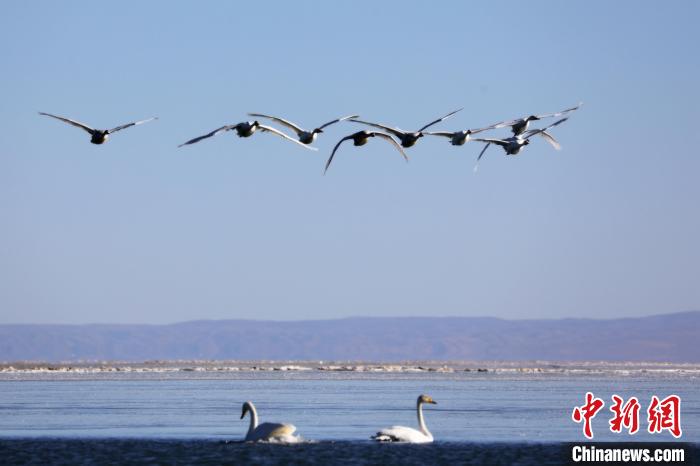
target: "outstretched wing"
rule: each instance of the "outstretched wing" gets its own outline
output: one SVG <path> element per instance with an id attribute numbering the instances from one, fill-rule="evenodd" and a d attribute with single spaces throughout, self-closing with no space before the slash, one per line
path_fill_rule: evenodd
<path id="1" fill-rule="evenodd" d="M 538 134 L 553 147 L 557 150 L 561 150 L 561 146 L 552 135 L 545 131 L 542 131 L 538 133 Z"/>
<path id="2" fill-rule="evenodd" d="M 435 124 L 436 124 L 446 119 L 452 115 L 462 110 L 464 108 L 460 108 L 447 114 L 440 118 L 436 120 L 429 123 L 418 130 L 417 132 L 420 132 Z"/>
<path id="3" fill-rule="evenodd" d="M 316 151 L 319 150 L 315 147 L 306 145 L 282 132 L 274 128 L 264 125 L 258 125 L 258 128 L 262 131 L 270 132 L 281 137 L 301 146 L 309 150 Z"/>
<path id="4" fill-rule="evenodd" d="M 454 134 L 453 132 L 441 131 L 439 131 L 435 132 L 427 132 L 423 134 L 447 137 L 447 138 L 451 138 L 455 135 Z"/>
<path id="5" fill-rule="evenodd" d="M 325 174 L 329 167 L 337 150 L 342 143 L 347 140 L 352 139 L 353 139 L 354 133 L 343 138 L 337 143 L 325 165 L 324 171 L 324 175 Z"/>
<path id="6" fill-rule="evenodd" d="M 326 123 L 318 127 L 318 129 L 322 129 L 330 125 L 335 123 L 353 118 L 357 118 L 360 116 L 358 115 L 349 115 L 347 116 L 341 117 Z"/>
<path id="7" fill-rule="evenodd" d="M 390 142 L 396 147 L 407 162 L 408 162 L 408 158 L 407 156 L 400 145 L 389 135 L 383 133 L 377 132 L 372 132 L 373 136 L 380 137 Z"/>
<path id="8" fill-rule="evenodd" d="M 133 126 L 138 125 L 152 121 L 157 119 L 157 117 L 151 117 L 151 118 L 139 121 L 133 122 L 118 126 L 114 128 L 107 130 L 107 133 L 110 134 L 114 133 L 123 129 Z"/>
<path id="9" fill-rule="evenodd" d="M 294 131 L 298 134 L 305 131 L 297 125 L 287 120 L 277 117 L 264 114 L 254 113 L 248 113 L 249 116 L 257 117 L 261 117 L 270 119 Z"/>
<path id="10" fill-rule="evenodd" d="M 544 133 L 548 135 L 547 136 L 543 136 L 546 140 L 548 136 L 550 139 L 554 139 L 545 131 L 564 122 L 568 120 L 568 117 L 561 119 L 552 124 L 540 129 L 529 130 L 524 138 L 524 139 L 528 139 L 535 135 Z M 556 141 L 554 141 L 557 145 Z"/>
<path id="11" fill-rule="evenodd" d="M 47 113 L 42 112 L 38 112 L 39 114 L 51 117 L 62 121 L 71 125 L 82 129 L 86 131 L 91 134 L 96 130 L 80 122 L 70 119 Z"/>
<path id="12" fill-rule="evenodd" d="M 579 104 L 571 108 L 566 109 L 559 112 L 553 113 L 548 114 L 538 115 L 537 114 L 538 118 L 544 118 L 555 117 L 563 115 L 574 111 L 578 109 L 582 105 L 581 101 Z"/>
<path id="13" fill-rule="evenodd" d="M 406 133 L 400 130 L 396 129 L 380 124 L 368 122 L 352 118 L 350 121 L 359 123 L 363 124 L 377 128 L 382 129 L 400 138 L 402 136 L 406 134 Z"/>
<path id="14" fill-rule="evenodd" d="M 229 130 L 235 129 L 238 125 L 225 125 L 209 133 L 202 136 L 197 137 L 177 146 L 182 148 L 182 146 L 196 143 L 202 140 L 216 135 Z"/>
<path id="15" fill-rule="evenodd" d="M 502 139 L 482 138 L 474 138 L 473 141 L 483 142 L 491 144 L 495 144 L 504 147 L 508 145 L 508 141 L 500 140 Z"/>
<path id="16" fill-rule="evenodd" d="M 475 165 L 473 170 L 475 174 L 478 170 L 479 162 L 483 155 L 490 145 L 492 143 L 487 143 L 479 154 Z"/>

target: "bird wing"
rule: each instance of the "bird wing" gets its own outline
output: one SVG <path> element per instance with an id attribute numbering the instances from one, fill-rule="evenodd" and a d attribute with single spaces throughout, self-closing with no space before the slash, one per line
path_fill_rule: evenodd
<path id="1" fill-rule="evenodd" d="M 337 143 L 325 165 L 324 171 L 324 175 L 325 174 L 329 167 L 337 150 L 342 143 L 347 140 L 352 139 L 353 139 L 354 133 L 343 138 Z"/>
<path id="2" fill-rule="evenodd" d="M 62 121 L 71 125 L 82 129 L 86 131 L 91 134 L 96 130 L 80 122 L 70 119 L 47 113 L 42 112 L 38 112 L 39 114 L 51 117 Z"/>
<path id="3" fill-rule="evenodd" d="M 541 115 L 537 115 L 539 119 L 540 118 L 556 117 L 559 116 L 572 112 L 578 109 L 582 105 L 581 101 L 579 104 L 571 108 L 570 108 L 554 113 L 545 114 Z"/>
<path id="4" fill-rule="evenodd" d="M 415 429 L 402 426 L 391 426 L 393 427 L 383 429 L 378 432 L 372 438 L 379 441 L 396 442 L 418 443 L 429 442 L 430 440 L 425 434 Z"/>
<path id="5" fill-rule="evenodd" d="M 562 123 L 568 120 L 568 117 L 561 119 L 552 124 L 540 129 L 529 130 L 526 134 L 528 134 L 522 139 L 528 139 L 533 136 L 539 134 L 545 133 L 549 129 Z M 549 138 L 553 139 L 547 132 L 547 136 L 543 136 L 546 140 L 548 135 Z M 551 144 L 549 140 L 547 141 Z M 557 145 L 556 141 L 554 141 Z"/>
<path id="6" fill-rule="evenodd" d="M 390 142 L 396 147 L 407 162 L 408 162 L 408 158 L 407 156 L 400 145 L 389 135 L 383 133 L 377 132 L 372 132 L 373 136 L 380 137 Z"/>
<path id="7" fill-rule="evenodd" d="M 247 437 L 246 440 L 251 441 L 268 441 L 277 438 L 291 436 L 296 431 L 296 427 L 292 424 L 270 423 L 262 423 L 256 427 L 252 434 Z"/>
<path id="8" fill-rule="evenodd" d="M 470 133 L 472 134 L 476 134 L 485 131 L 490 130 L 495 128 L 495 125 L 491 125 L 491 126 L 484 127 L 476 129 L 470 129 Z"/>
<path id="9" fill-rule="evenodd" d="M 418 130 L 417 132 L 420 132 L 435 124 L 440 122 L 446 119 L 452 115 L 462 110 L 464 108 L 460 108 L 447 114 L 440 118 L 436 120 L 429 123 Z"/>
<path id="10" fill-rule="evenodd" d="M 368 122 L 352 118 L 351 121 L 367 125 L 387 131 L 396 136 L 400 138 L 402 136 L 406 134 L 406 133 L 400 130 L 396 129 L 380 124 Z"/>
<path id="11" fill-rule="evenodd" d="M 538 134 L 557 150 L 561 150 L 561 146 L 552 135 L 545 131 L 542 131 L 538 133 Z"/>
<path id="12" fill-rule="evenodd" d="M 151 118 L 134 122 L 129 123 L 121 125 L 111 129 L 107 130 L 107 133 L 110 134 L 114 133 L 123 129 L 133 126 L 138 125 L 152 121 L 158 118 L 156 117 L 151 117 Z"/>
<path id="13" fill-rule="evenodd" d="M 499 139 L 483 138 L 474 138 L 473 141 L 483 142 L 491 144 L 495 144 L 503 147 L 507 145 L 508 145 L 508 141 L 503 140 Z"/>
<path id="14" fill-rule="evenodd" d="M 297 144 L 309 150 L 315 151 L 319 150 L 315 147 L 312 147 L 302 143 L 301 142 L 274 128 L 264 125 L 258 125 L 258 127 L 261 131 L 265 131 L 270 132 L 281 137 Z"/>
<path id="15" fill-rule="evenodd" d="M 287 120 L 277 117 L 264 114 L 254 113 L 249 113 L 248 116 L 267 118 L 277 122 L 282 125 L 294 131 L 298 134 L 305 131 L 297 125 Z"/>
<path id="16" fill-rule="evenodd" d="M 439 131 L 435 132 L 427 132 L 424 134 L 439 136 L 447 137 L 448 138 L 452 138 L 454 134 L 453 132 L 442 131 Z"/>
<path id="17" fill-rule="evenodd" d="M 521 121 L 522 121 L 522 118 L 517 118 L 519 119 L 508 120 L 497 123 L 496 123 L 485 128 L 483 129 L 498 129 L 500 128 L 512 126 Z"/>
<path id="18" fill-rule="evenodd" d="M 326 123 L 318 127 L 318 129 L 322 129 L 330 125 L 335 123 L 353 118 L 356 118 L 360 116 L 358 115 L 350 115 L 342 117 L 341 117 Z"/>
<path id="19" fill-rule="evenodd" d="M 223 132 L 234 129 L 239 125 L 225 125 L 207 134 L 197 137 L 177 146 L 180 147 L 195 143 L 207 138 L 211 137 Z"/>

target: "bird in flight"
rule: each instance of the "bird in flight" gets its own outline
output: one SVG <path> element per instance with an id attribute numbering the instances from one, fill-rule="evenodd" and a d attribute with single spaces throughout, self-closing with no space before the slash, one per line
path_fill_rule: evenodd
<path id="1" fill-rule="evenodd" d="M 532 121 L 540 120 L 546 118 L 562 116 L 578 109 L 583 103 L 579 103 L 578 105 L 558 112 L 548 114 L 536 115 L 530 115 L 530 116 L 517 119 L 500 122 L 489 127 L 490 129 L 494 129 L 506 127 L 510 127 L 514 135 L 519 135 L 528 130 L 529 124 Z"/>
<path id="2" fill-rule="evenodd" d="M 325 165 L 324 174 L 325 174 L 329 167 L 339 146 L 345 141 L 352 139 L 355 146 L 362 146 L 366 144 L 371 137 L 379 137 L 391 143 L 399 151 L 407 162 L 408 158 L 399 144 L 389 135 L 379 132 L 362 130 L 347 136 L 343 138 L 337 143 Z"/>
<path id="3" fill-rule="evenodd" d="M 300 142 L 304 144 L 310 144 L 314 142 L 318 134 L 323 133 L 323 128 L 338 122 L 353 118 L 359 117 L 359 115 L 349 115 L 335 119 L 315 128 L 311 131 L 305 130 L 297 125 L 287 120 L 277 117 L 264 114 L 254 113 L 248 113 L 249 116 L 266 118 L 274 121 L 290 129 L 296 133 Z"/>
<path id="4" fill-rule="evenodd" d="M 393 128 L 380 124 L 363 121 L 355 119 L 350 119 L 350 121 L 367 125 L 381 129 L 390 133 L 398 138 L 404 148 L 412 147 L 418 140 L 420 138 L 424 136 L 423 131 L 429 127 L 434 125 L 446 119 L 452 115 L 462 110 L 461 108 L 447 114 L 442 117 L 431 122 L 425 125 L 417 131 L 413 132 L 409 132 L 401 130 L 398 128 Z"/>
<path id="5" fill-rule="evenodd" d="M 43 112 L 37 112 L 41 115 L 48 116 L 59 120 L 84 130 L 91 135 L 91 143 L 96 144 L 103 144 L 109 139 L 109 135 L 132 126 L 139 125 L 157 119 L 157 117 L 153 117 L 148 119 L 129 123 L 118 126 L 111 129 L 107 129 L 105 130 L 92 128 L 80 122 L 67 118 Z"/>
<path id="6" fill-rule="evenodd" d="M 515 155 L 519 154 L 522 148 L 529 144 L 529 140 L 532 136 L 546 134 L 546 130 L 558 125 L 568 120 L 568 116 L 542 129 L 529 130 L 523 133 L 505 139 L 485 138 L 475 138 L 472 140 L 486 143 L 479 155 L 477 159 L 477 164 L 474 168 L 475 172 L 478 168 L 478 164 L 487 149 L 491 144 L 495 144 L 501 146 L 507 155 Z M 560 148 L 559 144 L 554 141 L 557 144 L 554 146 L 558 151 Z M 546 136 L 553 139 L 551 135 Z"/>
<path id="7" fill-rule="evenodd" d="M 265 132 L 269 132 L 301 146 L 307 149 L 316 151 L 317 148 L 308 146 L 274 128 L 268 126 L 262 125 L 257 120 L 250 122 L 243 122 L 233 125 L 226 125 L 216 129 L 204 135 L 192 139 L 178 146 L 179 147 L 196 143 L 202 140 L 227 131 L 235 130 L 239 137 L 250 137 L 258 130 Z"/>

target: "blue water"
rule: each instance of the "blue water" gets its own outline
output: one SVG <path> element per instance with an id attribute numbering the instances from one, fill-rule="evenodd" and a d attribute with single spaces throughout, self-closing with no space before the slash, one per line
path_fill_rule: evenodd
<path id="1" fill-rule="evenodd" d="M 244 436 L 249 423 L 239 419 L 241 403 L 248 399 L 255 401 L 261 421 L 293 423 L 305 439 L 324 441 L 365 441 L 380 428 L 397 424 L 416 427 L 415 400 L 420 393 L 430 394 L 440 404 L 425 408 L 426 423 L 437 441 L 478 443 L 499 442 L 583 442 L 581 426 L 570 420 L 572 407 L 582 404 L 586 390 L 606 400 L 606 408 L 592 421 L 596 441 L 675 441 L 668 432 L 652 435 L 645 432 L 632 436 L 608 431 L 610 396 L 614 393 L 625 397 L 636 396 L 642 404 L 641 431 L 646 427 L 645 410 L 651 395 L 665 396 L 674 393 L 682 397 L 683 441 L 700 442 L 700 382 L 697 377 L 649 375 L 645 376 L 501 375 L 486 373 L 400 373 L 328 373 L 314 372 L 223 373 L 129 374 L 48 375 L 33 377 L 1 375 L 0 380 L 0 438 L 88 438 L 193 439 L 221 441 L 238 440 Z"/>

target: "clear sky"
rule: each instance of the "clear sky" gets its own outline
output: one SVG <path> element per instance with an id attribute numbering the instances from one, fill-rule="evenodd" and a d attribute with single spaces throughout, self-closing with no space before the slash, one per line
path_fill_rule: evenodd
<path id="1" fill-rule="evenodd" d="M 0 190 L 0 323 L 174 322 L 183 320 L 233 318 L 301 319 L 372 315 L 498 316 L 507 318 L 636 316 L 700 308 L 700 163 L 697 140 L 700 116 L 699 2 L 386 2 L 118 2 L 6 2 L 0 16 L 1 95 Z M 438 128 L 453 130 L 481 126 L 523 115 L 556 111 L 581 102 L 585 105 L 554 132 L 564 148 L 560 153 L 538 139 L 517 157 L 505 157 L 499 148 L 490 148 L 475 175 L 472 170 L 480 144 L 452 147 L 446 140 L 426 137 L 408 151 L 408 165 L 388 144 L 374 140 L 364 147 L 342 146 L 325 178 L 323 164 L 338 139 L 361 128 L 352 122 L 333 125 L 317 140 L 318 154 L 265 134 L 243 140 L 230 133 L 179 150 L 176 145 L 222 125 L 247 120 L 246 112 L 273 113 L 311 128 L 334 117 L 356 112 L 366 119 L 414 129 L 459 106 L 465 109 Z M 118 133 L 104 146 L 94 146 L 83 131 L 38 115 L 37 111 L 57 113 L 103 128 L 157 114 L 160 120 Z"/>

